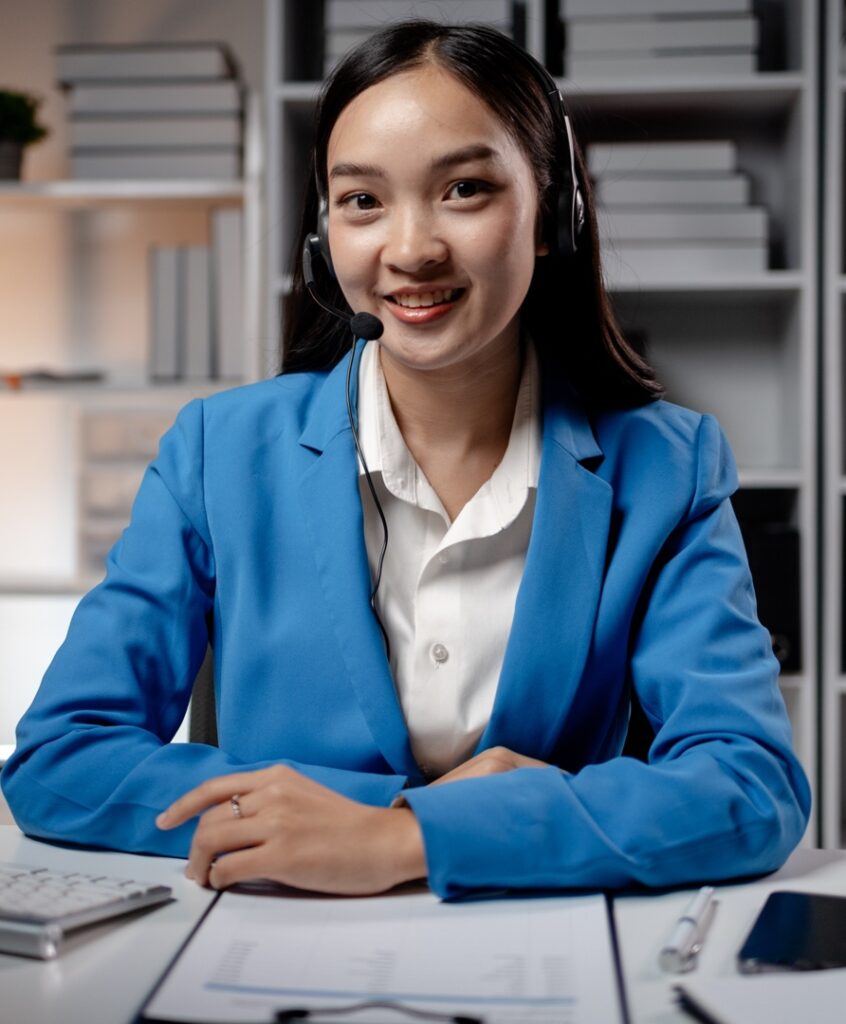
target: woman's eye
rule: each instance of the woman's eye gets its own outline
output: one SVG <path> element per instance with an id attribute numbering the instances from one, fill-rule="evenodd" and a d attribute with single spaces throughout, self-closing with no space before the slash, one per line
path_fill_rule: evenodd
<path id="1" fill-rule="evenodd" d="M 483 182 L 470 180 L 456 182 L 450 189 L 448 194 L 449 198 L 465 199 L 469 199 L 474 197 L 480 193 L 489 189 Z"/>
<path id="2" fill-rule="evenodd" d="M 364 212 L 374 209 L 377 205 L 374 197 L 367 193 L 355 193 L 346 197 L 341 201 L 341 205 L 349 207 L 355 210 Z"/>

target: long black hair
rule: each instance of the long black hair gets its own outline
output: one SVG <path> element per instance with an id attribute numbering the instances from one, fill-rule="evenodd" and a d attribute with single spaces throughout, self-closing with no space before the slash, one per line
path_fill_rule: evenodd
<path id="1" fill-rule="evenodd" d="M 308 294 L 303 279 L 302 248 L 306 236 L 316 229 L 319 193 L 328 195 L 327 156 L 329 137 L 342 111 L 360 92 L 393 75 L 430 62 L 449 72 L 493 110 L 520 147 L 533 169 L 545 225 L 555 216 L 548 199 L 561 149 L 560 130 L 538 75 L 528 66 L 526 56 L 512 40 L 488 26 L 464 24 L 459 27 L 420 20 L 396 23 L 375 34 L 350 52 L 336 67 L 323 86 L 316 112 L 315 136 L 301 226 L 293 255 L 292 288 L 284 318 L 282 373 L 332 368 L 351 347 L 350 329 L 320 308 Z M 544 372 L 562 372 L 592 408 L 642 404 L 661 396 L 663 390 L 649 364 L 624 338 L 603 283 L 595 211 L 582 153 L 576 143 L 576 172 L 585 203 L 586 223 L 575 255 L 563 258 L 553 252 L 537 260 L 533 279 L 521 311 L 521 323 L 534 339 Z M 319 261 L 314 272 L 322 295 L 336 307 L 349 309 L 337 281 Z"/>

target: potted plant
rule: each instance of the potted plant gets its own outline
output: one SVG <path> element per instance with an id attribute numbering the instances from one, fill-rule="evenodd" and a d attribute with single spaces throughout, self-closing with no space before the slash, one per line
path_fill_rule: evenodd
<path id="1" fill-rule="evenodd" d="M 0 89 L 0 179 L 19 179 L 20 175 L 23 149 L 26 146 L 39 141 L 47 135 L 47 129 L 37 121 L 37 108 L 41 100 L 26 93 Z"/>

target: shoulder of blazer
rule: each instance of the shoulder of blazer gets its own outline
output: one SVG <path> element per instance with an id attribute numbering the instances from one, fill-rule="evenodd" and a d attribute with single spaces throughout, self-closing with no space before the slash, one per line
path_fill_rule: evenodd
<path id="1" fill-rule="evenodd" d="M 310 416 L 329 375 L 327 372 L 303 372 L 282 375 L 225 390 L 203 399 L 205 433 L 214 435 L 219 431 L 242 434 L 257 440 L 264 436 L 286 433 L 296 440 Z"/>
<path id="2" fill-rule="evenodd" d="M 594 432 L 607 460 L 618 456 L 635 457 L 670 458 L 683 461 L 696 461 L 700 433 L 705 420 L 713 422 L 713 418 L 664 400 L 658 400 L 633 408 L 604 411 L 596 415 L 592 422 Z"/>
<path id="3" fill-rule="evenodd" d="M 648 493 L 655 502 L 667 502 L 689 513 L 730 496 L 737 489 L 737 474 L 731 450 L 714 417 L 661 400 L 631 409 L 603 412 L 596 417 L 593 427 L 605 457 L 596 472 L 612 485 L 618 500 L 623 502 Z"/>

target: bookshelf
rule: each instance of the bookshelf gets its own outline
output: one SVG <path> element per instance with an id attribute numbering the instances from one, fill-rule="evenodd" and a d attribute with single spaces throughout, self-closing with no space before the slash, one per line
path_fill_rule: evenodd
<path id="1" fill-rule="evenodd" d="M 750 527 L 764 505 L 776 510 L 778 529 L 799 531 L 798 577 L 788 581 L 799 612 L 799 658 L 785 663 L 780 682 L 794 729 L 795 745 L 818 798 L 817 690 L 818 664 L 816 629 L 818 609 L 816 409 L 818 303 L 817 228 L 817 5 L 787 0 L 769 6 L 770 28 L 783 43 L 780 55 L 761 59 L 765 69 L 748 75 L 657 79 L 621 83 L 561 80 L 581 143 L 731 139 L 737 148 L 737 166 L 750 178 L 752 202 L 769 210 L 769 268 L 761 273 L 690 275 L 667 280 L 639 274 L 636 266 L 618 266 L 612 244 L 605 263 L 617 310 L 625 327 L 646 331 L 648 352 L 668 388 L 668 399 L 717 415 L 737 458 L 741 488 L 734 503 L 742 527 Z M 760 573 L 756 583 L 762 610 L 771 580 Z M 806 838 L 815 839 L 813 823 Z"/>
<path id="2" fill-rule="evenodd" d="M 262 274 L 261 266 L 263 125 L 259 94 L 254 88 L 245 90 L 243 174 L 236 180 L 73 180 L 62 177 L 66 163 L 67 125 L 66 103 L 56 90 L 52 50 L 57 42 L 89 40 L 103 43 L 162 39 L 155 20 L 170 15 L 173 34 L 191 40 L 215 37 L 239 42 L 248 85 L 255 82 L 249 34 L 236 26 L 238 15 L 213 2 L 184 22 L 169 0 L 155 0 L 149 11 L 151 24 L 139 24 L 131 4 L 117 0 L 108 22 L 91 23 L 84 3 L 69 17 L 56 2 L 45 5 L 39 20 L 22 16 L 15 33 L 16 46 L 29 54 L 27 64 L 16 64 L 11 48 L 0 46 L 9 78 L 45 97 L 45 111 L 51 134 L 41 151 L 26 155 L 23 182 L 0 182 L 0 219 L 4 249 L 0 297 L 5 313 L 0 338 L 0 364 L 6 371 L 37 366 L 63 371 L 90 369 L 104 373 L 103 382 L 0 390 L 0 646 L 0 678 L 16 682 L 0 692 L 0 763 L 14 737 L 14 725 L 29 704 L 80 598 L 103 574 L 81 558 L 84 493 L 95 490 L 102 504 L 113 466 L 106 460 L 87 466 L 81 457 L 85 420 L 93 416 L 142 417 L 165 428 L 187 401 L 239 383 L 239 379 L 199 379 L 152 382 L 149 375 L 149 252 L 151 245 L 209 245 L 211 211 L 227 207 L 241 210 L 243 305 L 240 330 L 245 343 L 242 383 L 258 377 Z M 118 533 L 125 519 L 122 513 L 101 524 Z M 256 40 L 260 39 L 261 5 L 255 5 Z M 144 471 L 140 454 L 127 477 Z M 185 726 L 176 739 L 188 738 Z"/>
<path id="3" fill-rule="evenodd" d="M 526 3 L 527 47 L 557 75 L 581 143 L 729 139 L 736 143 L 738 167 L 750 177 L 753 203 L 767 207 L 770 226 L 768 269 L 761 272 L 642 276 L 635 267 L 615 268 L 613 247 L 607 248 L 606 270 L 616 306 L 625 327 L 646 331 L 649 352 L 667 385 L 669 399 L 717 415 L 733 446 L 742 483 L 736 506 L 740 518 L 755 519 L 763 505 L 779 509 L 779 527 L 799 531 L 799 569 L 788 582 L 799 610 L 801 661 L 781 674 L 781 688 L 793 723 L 796 747 L 817 794 L 817 541 L 816 384 L 818 373 L 817 342 L 817 21 L 816 4 L 790 0 L 768 4 L 761 36 L 768 42 L 762 70 L 752 73 L 577 81 L 561 76 L 561 11 L 557 4 Z M 289 256 L 295 235 L 320 67 L 291 46 L 297 36 L 318 38 L 323 22 L 323 4 L 310 4 L 307 12 L 294 0 L 266 0 L 266 70 L 269 221 L 279 229 L 268 240 L 267 323 L 282 322 Z M 843 668 L 838 711 L 846 729 L 846 672 Z M 840 504 L 846 487 L 846 469 L 841 472 Z"/>
<path id="4" fill-rule="evenodd" d="M 826 370 L 821 386 L 824 416 L 821 430 L 823 477 L 821 512 L 823 527 L 820 544 L 824 610 L 822 625 L 822 656 L 820 726 L 822 789 L 822 841 L 824 846 L 846 847 L 846 642 L 846 544 L 843 537 L 846 526 L 846 419 L 843 406 L 846 395 L 843 348 L 846 337 L 846 261 L 844 257 L 844 145 L 846 141 L 844 93 L 846 89 L 841 50 L 846 23 L 842 0 L 828 0 L 825 6 L 824 46 L 825 92 L 822 202 L 826 211 L 826 230 L 823 237 L 822 312 L 822 359 Z"/>

